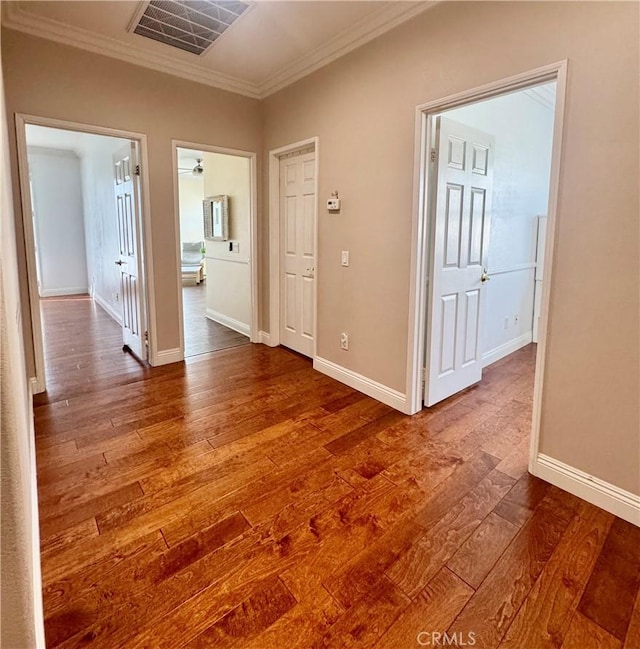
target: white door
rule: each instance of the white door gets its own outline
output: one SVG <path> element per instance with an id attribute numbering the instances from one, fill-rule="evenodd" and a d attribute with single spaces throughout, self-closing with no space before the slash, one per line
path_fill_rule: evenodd
<path id="1" fill-rule="evenodd" d="M 311 358 L 314 354 L 315 300 L 316 196 L 315 192 L 316 170 L 315 151 L 281 159 L 280 164 L 280 343 Z"/>
<path id="2" fill-rule="evenodd" d="M 436 149 L 437 181 L 435 207 L 433 212 L 432 251 L 429 276 L 429 295 L 427 321 L 425 404 L 430 406 L 481 380 L 482 372 L 482 321 L 489 237 L 494 137 L 446 118 L 439 117 L 436 123 Z"/>
<path id="3" fill-rule="evenodd" d="M 114 154 L 113 160 L 119 243 L 119 257 L 115 262 L 119 267 L 121 292 L 123 345 L 141 360 L 146 360 L 147 352 L 145 336 L 146 322 L 144 307 L 142 256 L 139 243 L 141 236 L 139 224 L 139 193 L 136 171 L 137 159 L 135 143 L 131 142 Z"/>

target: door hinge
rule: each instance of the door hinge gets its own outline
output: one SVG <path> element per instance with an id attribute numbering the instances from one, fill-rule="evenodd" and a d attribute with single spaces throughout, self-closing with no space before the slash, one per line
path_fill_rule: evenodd
<path id="1" fill-rule="evenodd" d="M 426 368 L 422 368 L 421 373 L 421 380 L 423 388 L 423 390 L 426 384 L 426 376 L 427 372 Z"/>
<path id="2" fill-rule="evenodd" d="M 144 334 L 143 339 L 144 337 L 144 343 L 147 348 L 149 345 L 149 338 L 148 331 L 145 331 Z"/>
<path id="3" fill-rule="evenodd" d="M 430 159 L 431 163 L 432 163 L 436 162 L 437 152 L 435 148 L 432 148 L 430 152 Z"/>
<path id="4" fill-rule="evenodd" d="M 140 166 L 138 163 L 135 168 L 135 174 L 136 176 L 140 176 Z"/>

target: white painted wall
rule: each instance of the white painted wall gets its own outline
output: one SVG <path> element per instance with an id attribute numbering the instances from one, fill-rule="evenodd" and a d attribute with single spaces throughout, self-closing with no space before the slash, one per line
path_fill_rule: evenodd
<path id="1" fill-rule="evenodd" d="M 532 337 L 537 228 L 537 216 L 547 213 L 553 125 L 553 110 L 528 96 L 523 91 L 447 112 L 447 117 L 495 135 L 494 183 L 488 271 L 491 279 L 486 285 L 486 303 L 484 323 L 483 348 L 486 365 L 532 341 Z M 518 315 L 518 323 L 513 322 Z"/>
<path id="2" fill-rule="evenodd" d="M 86 135 L 82 143 L 82 177 L 87 264 L 90 290 L 93 297 L 116 321 L 121 322 L 122 310 L 120 299 L 120 278 L 115 261 L 119 258 L 117 212 L 116 214 L 112 155 L 128 142 L 123 139 Z"/>
<path id="3" fill-rule="evenodd" d="M 204 158 L 204 196 L 212 196 L 224 194 L 229 195 L 229 241 L 206 241 L 207 297 L 207 316 L 249 336 L 251 317 L 250 241 L 250 162 L 248 158 L 222 154 L 205 153 Z M 229 243 L 237 244 L 237 252 L 229 251 Z"/>
<path id="4" fill-rule="evenodd" d="M 35 233 L 40 273 L 40 293 L 41 297 L 84 293 L 88 292 L 87 265 L 85 247 L 80 159 L 74 152 L 66 150 L 29 147 L 28 153 L 33 192 Z"/>
<path id="5" fill-rule="evenodd" d="M 195 242 L 204 240 L 203 208 L 204 190 L 204 176 L 194 176 L 190 174 L 180 174 L 178 178 L 179 190 L 179 204 L 180 232 L 181 242 Z"/>

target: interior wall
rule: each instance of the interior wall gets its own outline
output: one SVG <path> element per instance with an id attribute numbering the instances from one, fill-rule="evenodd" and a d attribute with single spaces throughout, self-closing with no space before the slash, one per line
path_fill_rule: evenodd
<path id="1" fill-rule="evenodd" d="M 1 192 L 0 247 L 0 388 L 0 517 L 2 521 L 2 537 L 0 553 L 0 645 L 4 647 L 44 647 L 44 626 L 43 622 L 39 554 L 38 506 L 35 488 L 35 470 L 33 416 L 32 403 L 25 366 L 17 256 L 9 159 L 7 115 L 5 111 L 4 86 L 0 69 L 0 172 Z"/>
<path id="2" fill-rule="evenodd" d="M 534 295 L 537 231 L 537 217 L 547 215 L 554 116 L 553 109 L 542 104 L 522 91 L 446 112 L 446 117 L 491 134 L 495 136 L 494 169 L 488 267 L 491 280 L 485 286 L 486 296 L 482 348 L 486 363 L 495 361 L 531 341 L 533 328 Z"/>
<path id="3" fill-rule="evenodd" d="M 542 406 L 541 452 L 634 493 L 640 494 L 640 453 L 628 452 L 638 448 L 640 378 L 638 374 L 640 330 L 638 210 L 639 142 L 639 4 L 618 2 L 446 2 L 439 5 L 264 100 L 264 151 L 315 136 L 319 137 L 318 355 L 400 392 L 405 393 L 414 187 L 415 106 L 564 59 L 569 63 L 562 164 Z M 342 213 L 330 216 L 321 206 L 336 188 L 342 198 Z M 268 237 L 262 232 L 263 278 L 268 276 Z M 268 322 L 268 286 L 262 282 L 262 321 Z M 349 352 L 339 349 L 339 332 L 350 332 Z M 350 268 L 340 267 L 340 250 L 351 250 Z M 264 197 L 263 214 L 268 213 L 268 197 Z M 586 259 L 592 272 L 586 282 Z M 262 169 L 267 179 L 266 153 Z"/>
<path id="4" fill-rule="evenodd" d="M 204 170 L 204 197 L 223 195 L 229 196 L 229 241 L 206 241 L 207 303 L 207 316 L 227 325 L 239 324 L 237 328 L 248 335 L 251 321 L 250 224 L 251 194 L 250 158 L 216 153 L 205 153 L 203 162 Z"/>
<path id="5" fill-rule="evenodd" d="M 80 159 L 73 151 L 35 147 L 28 147 L 28 154 L 31 177 L 34 214 L 35 238 L 37 243 L 40 273 L 40 297 L 88 293 L 88 288 Z"/>
<path id="6" fill-rule="evenodd" d="M 259 101 L 196 83 L 51 41 L 4 29 L 2 35 L 3 60 L 8 114 L 23 113 L 147 134 L 149 165 L 148 171 L 152 225 L 150 235 L 153 259 L 152 278 L 156 295 L 155 314 L 158 351 L 174 352 L 179 349 L 178 265 L 173 193 L 172 139 L 197 142 L 243 150 L 260 151 L 262 142 L 262 119 Z M 23 314 L 28 332 L 31 326 L 26 277 L 26 267 L 21 218 L 16 219 Z M 15 134 L 10 132 L 11 165 L 16 213 L 20 213 Z M 27 365 L 30 375 L 34 374 L 33 346 L 27 337 Z"/>
<path id="7" fill-rule="evenodd" d="M 89 282 L 91 295 L 105 311 L 120 323 L 122 318 L 122 305 L 120 299 L 120 277 L 118 268 L 114 263 L 119 257 L 118 228 L 113 170 L 113 154 L 127 144 L 128 140 L 90 135 L 86 135 L 83 139 L 81 163 L 83 195 L 83 205 Z"/>
<path id="8" fill-rule="evenodd" d="M 204 241 L 203 203 L 204 195 L 204 181 L 203 176 L 196 176 L 188 174 L 180 174 L 178 178 L 179 190 L 179 204 L 180 230 L 181 242 L 193 242 Z"/>

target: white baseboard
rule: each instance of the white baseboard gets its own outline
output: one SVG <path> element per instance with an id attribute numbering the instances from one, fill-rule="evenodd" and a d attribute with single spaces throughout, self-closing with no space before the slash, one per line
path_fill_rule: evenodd
<path id="1" fill-rule="evenodd" d="M 31 390 L 32 395 L 43 393 L 45 391 L 45 387 L 40 380 L 36 377 L 29 377 L 29 383 Z"/>
<path id="2" fill-rule="evenodd" d="M 55 297 L 73 295 L 80 295 L 89 293 L 89 289 L 86 285 L 82 287 L 58 288 L 54 289 L 40 289 L 40 297 Z"/>
<path id="3" fill-rule="evenodd" d="M 153 366 L 159 366 L 183 361 L 184 357 L 181 348 L 175 348 L 173 349 L 157 351 L 150 363 Z"/>
<path id="4" fill-rule="evenodd" d="M 121 315 L 114 310 L 111 305 L 106 302 L 99 294 L 94 292 L 92 296 L 94 300 L 110 317 L 116 321 L 119 326 L 122 326 L 122 319 Z"/>
<path id="5" fill-rule="evenodd" d="M 266 332 L 261 330 L 258 334 L 258 342 L 264 344 L 268 346 L 272 346 L 269 332 Z"/>
<path id="6" fill-rule="evenodd" d="M 487 352 L 483 353 L 483 367 L 486 367 L 492 364 L 532 342 L 532 332 L 530 331 L 505 343 Z"/>
<path id="7" fill-rule="evenodd" d="M 250 337 L 250 325 L 242 322 L 208 308 L 206 309 L 206 317 L 233 330 Z"/>
<path id="8" fill-rule="evenodd" d="M 543 454 L 539 454 L 530 468 L 532 474 L 617 516 L 635 525 L 640 527 L 640 495 L 634 494 L 588 474 L 571 466 Z"/>
<path id="9" fill-rule="evenodd" d="M 313 362 L 314 369 L 363 393 L 404 413 L 409 414 L 408 409 L 409 405 L 405 394 L 390 388 L 359 374 L 320 357 L 316 357 Z"/>

